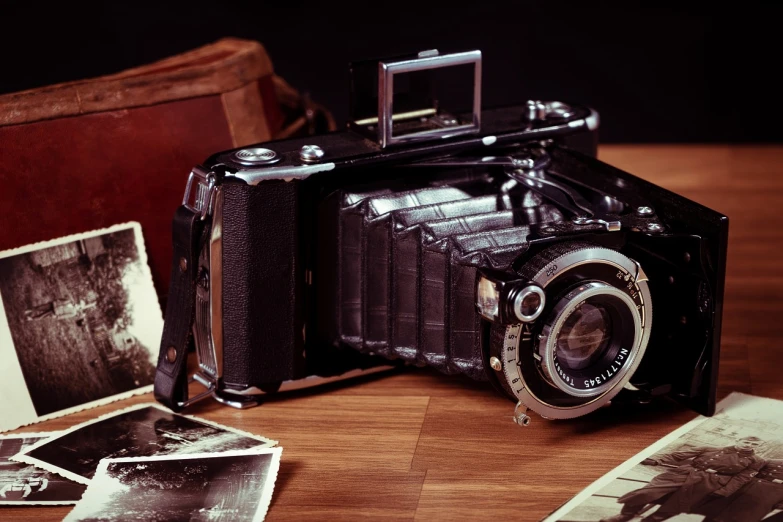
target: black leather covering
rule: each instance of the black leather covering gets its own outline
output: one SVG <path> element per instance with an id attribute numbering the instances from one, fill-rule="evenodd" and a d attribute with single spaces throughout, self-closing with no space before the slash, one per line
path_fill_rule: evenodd
<path id="1" fill-rule="evenodd" d="M 282 181 L 269 181 L 260 186 L 253 186 L 227 179 L 223 187 L 223 307 L 224 367 L 223 379 L 227 387 L 243 388 L 250 385 L 279 382 L 300 376 L 304 365 L 303 342 L 302 284 L 304 279 L 303 269 L 300 265 L 300 254 L 298 236 L 299 204 L 297 183 Z"/>

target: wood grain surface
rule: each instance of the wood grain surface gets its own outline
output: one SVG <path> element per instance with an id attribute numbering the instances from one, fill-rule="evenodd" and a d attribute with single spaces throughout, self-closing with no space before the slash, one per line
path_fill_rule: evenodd
<path id="1" fill-rule="evenodd" d="M 535 416 L 529 428 L 519 428 L 510 420 L 514 404 L 485 387 L 459 378 L 442 377 L 428 370 L 408 370 L 272 400 L 257 408 L 240 412 L 205 400 L 187 413 L 278 440 L 283 448 L 281 468 L 267 520 L 381 519 L 396 520 L 539 520 L 603 474 L 696 415 L 666 400 L 633 410 L 606 409 L 571 421 L 547 421 Z M 783 354 L 780 339 L 783 332 L 783 218 L 782 146 L 691 146 L 602 146 L 599 158 L 730 216 L 730 236 L 720 377 L 720 397 L 733 390 L 783 399 L 783 386 L 779 377 Z M 148 395 L 16 430 L 21 431 L 58 430 L 128 405 L 153 400 Z M 71 507 L 0 507 L 0 520 L 61 520 Z"/>

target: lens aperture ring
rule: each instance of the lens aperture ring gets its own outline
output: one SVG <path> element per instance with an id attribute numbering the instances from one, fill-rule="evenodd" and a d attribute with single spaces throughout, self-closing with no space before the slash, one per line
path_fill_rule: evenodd
<path id="1" fill-rule="evenodd" d="M 638 263 L 617 251 L 584 243 L 556 245 L 542 252 L 521 267 L 519 274 L 545 289 L 549 305 L 541 317 L 550 325 L 549 331 L 531 324 L 506 326 L 504 334 L 495 351 L 500 355 L 505 379 L 504 387 L 526 406 L 546 418 L 559 419 L 577 417 L 588 413 L 608 403 L 630 379 L 644 355 L 652 325 L 652 307 L 647 278 Z M 595 282 L 605 286 L 589 285 L 592 294 L 581 299 L 574 295 L 560 306 L 559 314 L 555 310 L 563 298 L 584 284 Z M 591 331 L 590 325 L 606 322 L 606 346 L 598 333 L 586 341 L 579 329 Z M 604 311 L 591 319 L 574 316 L 575 310 L 584 303 Z M 617 331 L 632 332 L 616 344 L 612 337 Z M 609 332 L 608 327 L 616 324 L 622 329 Z M 576 377 L 582 377 L 582 384 L 577 384 Z M 557 340 L 561 341 L 559 357 Z M 568 356 L 575 349 L 577 356 Z M 573 336 L 570 330 L 578 331 Z"/>

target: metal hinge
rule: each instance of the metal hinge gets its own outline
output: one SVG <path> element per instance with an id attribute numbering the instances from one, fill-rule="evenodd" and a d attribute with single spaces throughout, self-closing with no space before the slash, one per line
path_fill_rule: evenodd
<path id="1" fill-rule="evenodd" d="M 216 175 L 211 171 L 207 171 L 203 168 L 197 165 L 191 172 L 188 178 L 182 204 L 190 210 L 200 215 L 201 221 L 212 214 L 214 203 L 217 183 L 216 182 Z"/>

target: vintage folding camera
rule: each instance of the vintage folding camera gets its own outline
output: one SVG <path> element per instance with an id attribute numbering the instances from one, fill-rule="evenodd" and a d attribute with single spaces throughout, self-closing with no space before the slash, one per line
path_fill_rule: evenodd
<path id="1" fill-rule="evenodd" d="M 658 396 L 672 397 L 706 416 L 714 413 L 728 228 L 727 217 L 596 159 L 598 113 L 579 104 L 534 100 L 517 106 L 481 109 L 481 53 L 476 51 L 445 54 L 427 50 L 417 55 L 351 64 L 351 120 L 347 129 L 314 137 L 276 141 L 215 154 L 191 171 L 183 203 L 174 217 L 174 264 L 155 387 L 156 398 L 176 411 L 207 395 L 237 408 L 256 404 L 267 394 L 406 364 L 432 367 L 445 374 L 487 382 L 516 403 L 513 418 L 520 426 L 530 423 L 529 409 L 548 419 L 574 418 L 616 401 L 645 403 Z M 206 391 L 188 400 L 186 362 L 190 338 L 195 345 L 199 368 L 192 378 L 206 386 Z"/>

